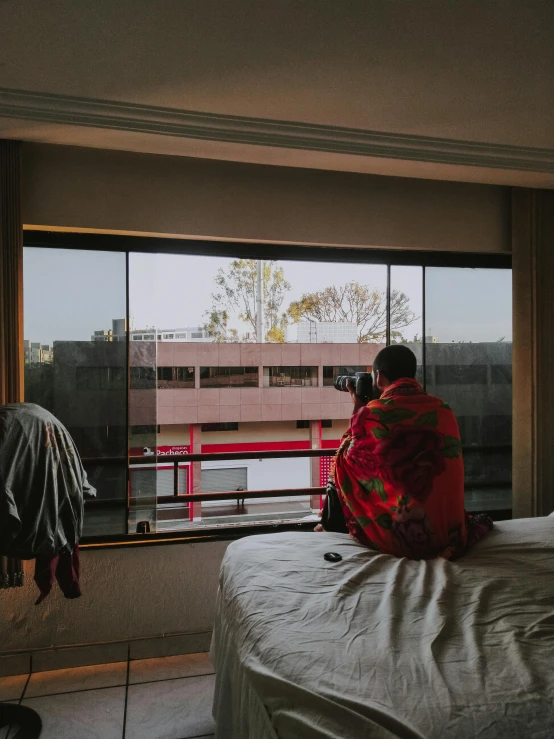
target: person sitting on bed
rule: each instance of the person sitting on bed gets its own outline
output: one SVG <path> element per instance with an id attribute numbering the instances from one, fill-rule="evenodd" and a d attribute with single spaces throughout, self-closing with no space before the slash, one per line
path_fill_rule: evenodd
<path id="1" fill-rule="evenodd" d="M 367 403 L 351 392 L 354 408 L 350 427 L 343 436 L 332 466 L 322 520 L 315 531 L 330 530 L 348 532 L 362 544 L 385 553 L 415 559 L 428 559 L 440 556 L 450 559 L 457 557 L 490 530 L 493 522 L 486 516 L 469 517 L 464 508 L 464 473 L 460 435 L 455 415 L 446 402 L 425 392 L 415 378 L 417 361 L 413 352 L 405 345 L 392 345 L 379 352 L 373 364 L 374 382 L 380 392 L 380 397 Z"/>

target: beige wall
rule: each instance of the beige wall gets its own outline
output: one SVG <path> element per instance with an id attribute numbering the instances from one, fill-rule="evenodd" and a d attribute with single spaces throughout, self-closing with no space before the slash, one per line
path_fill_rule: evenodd
<path id="1" fill-rule="evenodd" d="M 135 153 L 26 143 L 23 148 L 23 219 L 26 226 L 140 232 L 236 240 L 248 240 L 315 244 L 487 252 L 510 251 L 510 205 L 508 188 L 493 186 L 277 167 Z"/>
<path id="2" fill-rule="evenodd" d="M 157 435 L 157 446 L 173 446 L 186 445 L 190 443 L 190 425 L 186 424 L 175 424 L 171 425 L 161 425 L 160 430 L 160 434 Z"/>
<path id="3" fill-rule="evenodd" d="M 219 569 L 228 542 L 190 543 L 116 549 L 83 550 L 81 554 L 81 583 L 83 596 L 76 600 L 65 600 L 56 583 L 48 598 L 38 607 L 33 605 L 38 593 L 33 580 L 33 562 L 25 563 L 26 583 L 23 588 L 0 590 L 0 674 L 7 671 L 2 662 L 10 662 L 1 653 L 16 650 L 40 649 L 55 646 L 134 640 L 167 634 L 208 632 L 212 630 Z M 98 662 L 104 661 L 102 654 L 98 652 Z"/>
<path id="4" fill-rule="evenodd" d="M 228 444 L 249 443 L 265 441 L 269 442 L 292 441 L 310 441 L 309 428 L 296 428 L 296 421 L 287 421 L 240 423 L 238 431 L 207 432 L 202 432 L 202 444 Z"/>
<path id="5" fill-rule="evenodd" d="M 309 441 L 309 429 L 297 429 L 295 420 L 279 422 L 239 423 L 239 431 L 202 432 L 202 444 L 231 444 L 261 441 Z M 190 424 L 173 424 L 171 425 L 161 425 L 160 432 L 157 436 L 157 446 L 173 446 L 186 445 L 190 443 Z M 130 437 L 130 446 L 143 446 L 144 437 L 136 435 Z M 337 421 L 338 427 L 342 428 L 342 423 Z M 336 438 L 332 436 L 328 438 Z"/>
<path id="6" fill-rule="evenodd" d="M 333 424 L 331 428 L 322 428 L 322 440 L 333 440 L 340 439 L 347 430 L 350 424 L 351 413 L 350 415 L 349 413 L 348 418 L 344 419 L 333 420 Z"/>

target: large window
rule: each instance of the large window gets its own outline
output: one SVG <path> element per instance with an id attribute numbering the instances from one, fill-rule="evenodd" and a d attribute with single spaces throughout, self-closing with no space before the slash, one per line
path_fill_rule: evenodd
<path id="1" fill-rule="evenodd" d="M 309 490 L 326 484 L 329 458 L 298 456 L 317 447 L 333 451 L 351 420 L 351 396 L 333 389 L 335 375 L 371 371 L 376 355 L 387 343 L 405 343 L 418 359 L 418 378 L 428 391 L 443 397 L 456 411 L 463 441 L 468 509 L 485 510 L 510 508 L 511 464 L 511 294 L 509 269 L 423 266 L 429 256 L 421 253 L 422 264 L 402 266 L 397 252 L 390 252 L 396 264 L 356 264 L 357 252 L 337 252 L 337 262 L 325 262 L 329 251 L 312 252 L 309 262 L 285 259 L 261 261 L 214 254 L 222 247 L 206 244 L 214 256 L 27 247 L 25 251 L 25 399 L 50 408 L 71 431 L 98 494 L 98 502 L 86 504 L 85 535 L 174 531 L 303 520 L 318 513 L 322 499 Z M 234 493 L 225 499 L 186 500 L 189 493 L 219 494 Z M 263 496 L 240 496 L 245 492 L 264 491 Z"/>

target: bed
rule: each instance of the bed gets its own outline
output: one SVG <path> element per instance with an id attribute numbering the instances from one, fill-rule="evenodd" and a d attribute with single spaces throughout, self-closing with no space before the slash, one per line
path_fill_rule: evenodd
<path id="1" fill-rule="evenodd" d="M 216 671 L 214 714 L 217 721 L 217 739 L 353 739 L 374 738 L 439 739 L 471 737 L 481 739 L 552 738 L 554 734 L 554 517 L 502 522 L 464 558 L 452 563 L 441 559 L 417 562 L 368 551 L 344 534 L 298 532 L 246 537 L 231 544 L 222 563 L 212 653 Z M 334 564 L 323 559 L 326 552 L 338 552 L 343 560 Z"/>

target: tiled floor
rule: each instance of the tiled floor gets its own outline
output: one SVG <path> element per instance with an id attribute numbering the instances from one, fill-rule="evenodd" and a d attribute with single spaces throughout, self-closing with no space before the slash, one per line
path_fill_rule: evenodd
<path id="1" fill-rule="evenodd" d="M 18 702 L 37 711 L 42 719 L 43 727 L 40 739 L 192 739 L 213 737 L 215 728 L 211 713 L 215 677 L 208 655 L 201 653 L 42 672 L 5 678 L 0 678 L 0 701 Z M 7 727 L 0 730 L 0 739 L 11 739 L 16 733 L 14 726 L 9 733 Z"/>

